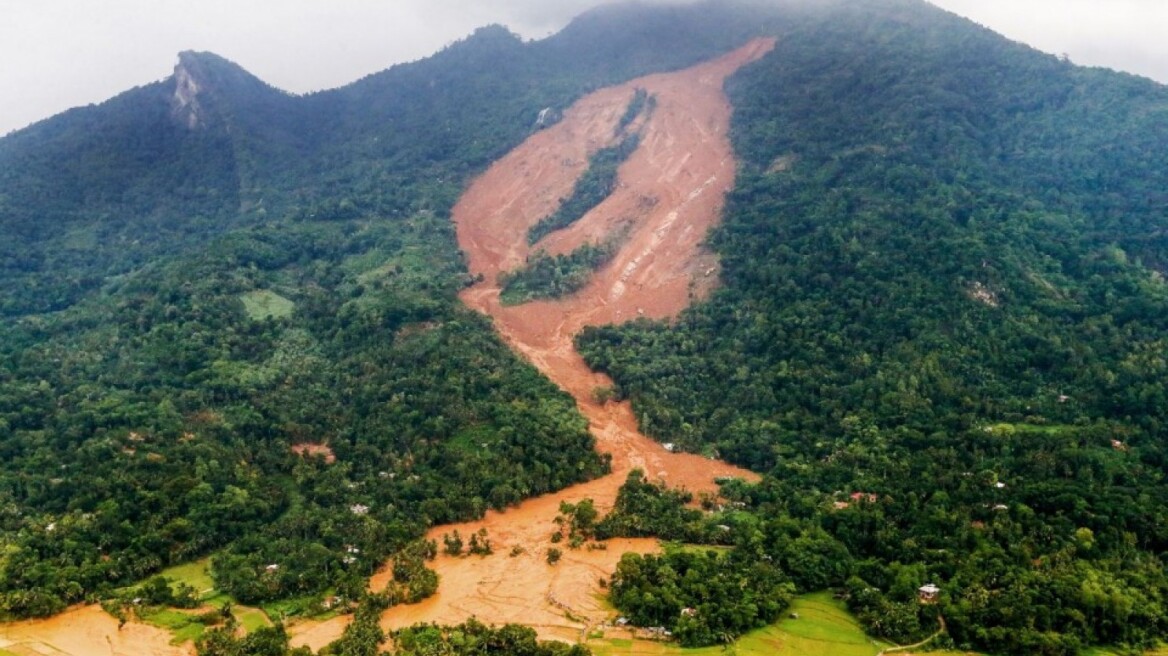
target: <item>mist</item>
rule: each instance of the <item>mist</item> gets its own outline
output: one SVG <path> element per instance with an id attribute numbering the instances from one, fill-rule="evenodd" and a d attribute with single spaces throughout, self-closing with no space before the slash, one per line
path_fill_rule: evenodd
<path id="1" fill-rule="evenodd" d="M 0 0 L 0 56 L 6 64 L 0 69 L 0 135 L 73 107 L 102 101 L 122 91 L 169 76 L 179 50 L 209 50 L 234 61 L 274 86 L 297 93 L 337 87 L 400 62 L 420 59 L 486 24 L 501 23 L 528 39 L 543 38 L 562 28 L 573 17 L 586 9 L 615 0 L 501 0 L 488 3 L 467 3 L 462 0 L 395 0 L 391 2 L 299 0 L 272 2 L 145 0 L 107 0 L 97 3 L 86 0 Z M 1155 0 L 938 0 L 937 4 L 1050 53 L 1068 54 L 1075 63 L 1109 66 L 1168 82 L 1168 42 L 1160 33 L 1168 21 L 1168 4 Z"/>

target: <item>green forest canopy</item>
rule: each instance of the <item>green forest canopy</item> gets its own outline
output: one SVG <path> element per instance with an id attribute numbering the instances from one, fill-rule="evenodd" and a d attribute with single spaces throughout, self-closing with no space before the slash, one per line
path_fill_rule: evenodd
<path id="1" fill-rule="evenodd" d="M 606 526 L 734 546 L 731 553 L 676 564 L 715 573 L 724 561 L 762 568 L 778 590 L 840 589 L 870 632 L 904 642 L 933 630 L 932 611 L 944 614 L 954 644 L 1003 654 L 1073 654 L 1098 643 L 1144 648 L 1168 634 L 1166 596 L 1165 380 L 1168 90 L 1132 76 L 1074 67 L 911 0 L 752 7 L 608 8 L 589 14 L 546 42 L 525 43 L 502 28 L 486 28 L 432 58 L 304 99 L 282 94 L 215 56 L 191 54 L 184 61 L 208 83 L 206 130 L 194 132 L 173 123 L 166 83 L 148 84 L 98 107 L 75 110 L 0 141 L 0 282 L 0 613 L 39 616 L 212 552 L 216 585 L 248 602 L 360 589 L 372 568 L 434 523 L 462 519 L 597 475 L 605 469 L 572 402 L 502 345 L 486 321 L 458 305 L 455 293 L 468 281 L 447 215 L 465 180 L 525 138 L 539 110 L 642 73 L 690 65 L 764 31 L 781 34 L 775 52 L 732 78 L 733 140 L 742 169 L 711 247 L 721 255 L 724 288 L 670 325 L 647 322 L 588 330 L 578 342 L 589 363 L 612 376 L 648 434 L 765 472 L 763 483 L 724 490 L 735 511 L 711 526 L 678 509 L 648 518 L 635 509 L 668 507 L 651 489 Z M 280 297 L 293 305 L 249 316 L 243 299 Z M 937 606 L 919 606 L 915 590 L 930 581 L 943 589 Z M 293 453 L 303 443 L 326 447 L 336 460 Z M 769 611 L 725 624 L 745 628 Z"/>
<path id="2" fill-rule="evenodd" d="M 760 555 L 782 563 L 801 591 L 840 586 L 871 632 L 905 642 L 933 630 L 929 609 L 943 613 L 955 645 L 998 653 L 1073 654 L 1094 643 L 1146 647 L 1164 638 L 1168 492 L 1163 478 L 1168 287 L 1164 284 L 1166 208 L 1161 190 L 1168 177 L 1168 89 L 1130 76 L 1080 68 L 1007 41 L 952 16 L 856 5 L 784 36 L 770 55 L 730 80 L 734 141 L 743 168 L 712 246 L 722 258 L 724 288 L 670 324 L 646 322 L 585 330 L 578 343 L 589 364 L 611 375 L 647 433 L 691 450 L 714 454 L 769 474 L 761 485 L 732 492 L 763 525 Z M 933 581 L 944 591 L 937 606 L 916 605 L 916 589 Z"/>

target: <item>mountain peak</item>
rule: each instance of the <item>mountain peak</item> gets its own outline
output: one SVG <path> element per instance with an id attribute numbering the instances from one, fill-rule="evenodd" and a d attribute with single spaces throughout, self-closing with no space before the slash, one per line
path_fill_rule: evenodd
<path id="1" fill-rule="evenodd" d="M 171 109 L 172 117 L 192 130 L 204 125 L 203 109 L 199 101 L 199 96 L 203 89 L 200 72 L 202 68 L 199 53 L 189 52 L 179 53 L 179 62 L 175 67 L 173 76 L 174 84 L 174 90 L 171 100 Z"/>
<path id="2" fill-rule="evenodd" d="M 171 101 L 172 118 L 191 129 L 206 127 L 208 123 L 207 94 L 229 93 L 234 95 L 258 91 L 273 91 L 271 87 L 238 65 L 218 55 L 208 52 L 184 51 L 179 53 L 173 76 L 174 89 Z"/>

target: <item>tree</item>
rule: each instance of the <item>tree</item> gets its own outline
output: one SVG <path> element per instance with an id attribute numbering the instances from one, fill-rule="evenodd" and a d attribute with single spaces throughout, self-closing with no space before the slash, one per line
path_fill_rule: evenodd
<path id="1" fill-rule="evenodd" d="M 463 541 L 456 528 L 452 535 L 443 534 L 444 550 L 448 555 L 457 556 L 461 555 L 463 548 Z"/>

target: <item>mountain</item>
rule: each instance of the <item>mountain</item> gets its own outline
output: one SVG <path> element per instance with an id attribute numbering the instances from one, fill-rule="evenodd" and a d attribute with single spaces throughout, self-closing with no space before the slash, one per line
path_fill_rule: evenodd
<path id="1" fill-rule="evenodd" d="M 851 554 L 851 567 L 831 567 L 790 550 L 789 568 L 815 574 L 806 586 L 846 585 L 854 608 L 877 631 L 906 643 L 927 632 L 932 621 L 907 610 L 917 586 L 936 579 L 952 596 L 942 606 L 952 640 L 996 653 L 1070 653 L 1095 642 L 1149 643 L 1142 627 L 1160 626 L 1165 532 L 1163 360 L 1168 290 L 1164 281 L 1168 124 L 1164 120 L 1168 88 L 1133 76 L 1075 67 L 938 12 L 920 12 L 908 3 L 856 3 L 780 39 L 771 55 L 730 81 L 735 149 L 742 157 L 742 174 L 710 244 L 721 256 L 723 289 L 670 324 L 644 322 L 585 331 L 578 343 L 589 364 L 613 376 L 618 396 L 630 397 L 644 431 L 668 442 L 771 473 L 767 491 L 750 491 L 747 502 L 770 516 L 812 519 L 803 535 L 831 534 L 822 553 Z M 825 505 L 854 491 L 877 503 Z M 795 529 L 766 542 L 781 554 Z M 1107 605 L 1086 590 L 1109 590 Z"/>
<path id="2" fill-rule="evenodd" d="M 681 539 L 732 547 L 727 556 L 672 555 L 620 564 L 611 598 L 626 615 L 704 645 L 778 616 L 792 592 L 839 589 L 870 634 L 905 643 L 930 635 L 941 617 L 954 646 L 1003 653 L 1073 654 L 1097 645 L 1149 648 L 1168 634 L 1168 485 L 1164 484 L 1168 309 L 1168 87 L 1129 75 L 1084 67 L 1036 51 L 917 0 L 756 1 L 601 6 L 546 40 L 526 42 L 499 25 L 485 27 L 431 57 L 310 96 L 287 95 L 212 53 L 183 52 L 171 77 L 0 138 L 0 444 L 0 615 L 44 617 L 85 599 L 115 600 L 164 567 L 211 555 L 216 587 L 243 604 L 279 603 L 308 615 L 328 596 L 366 599 L 366 578 L 394 556 L 395 597 L 367 605 L 427 597 L 439 582 L 426 563 L 425 531 L 600 476 L 608 469 L 574 400 L 525 362 L 457 295 L 473 283 L 450 216 L 466 185 L 587 94 L 652 73 L 683 70 L 766 36 L 776 45 L 727 79 L 737 177 L 708 245 L 718 286 L 675 319 L 586 328 L 575 341 L 586 362 L 615 382 L 595 394 L 629 401 L 642 431 L 677 449 L 725 459 L 758 472 L 761 483 L 730 482 L 708 518 L 679 507 L 683 498 L 632 477 L 599 533 Z M 561 254 L 534 262 L 554 276 L 593 276 L 608 260 Z M 743 570 L 767 586 L 742 610 L 731 582 Z M 621 129 L 635 130 L 654 109 L 645 93 Z M 938 603 L 918 603 L 919 587 L 938 584 Z"/>
<path id="3" fill-rule="evenodd" d="M 619 11 L 608 11 L 545 41 L 527 44 L 500 26 L 485 28 L 427 60 L 394 67 L 343 88 L 302 97 L 289 96 L 265 84 L 228 61 L 208 53 L 183 53 L 171 79 L 127 92 L 99 106 L 76 109 L 13 134 L 0 142 L 0 225 L 23 238 L 6 243 L 1 266 L 35 294 L 6 299 L 1 311 L 9 316 L 64 309 L 97 288 L 101 280 L 141 265 L 156 255 L 194 248 L 209 235 L 262 220 L 268 212 L 334 215 L 340 202 L 375 204 L 379 211 L 405 215 L 426 204 L 416 193 L 397 193 L 423 180 L 440 182 L 441 205 L 449 205 L 464 179 L 521 141 L 543 107 L 562 106 L 585 90 L 655 70 L 683 67 L 731 47 L 743 32 L 712 32 L 688 49 L 662 47 L 663 38 L 697 15 L 697 8 L 672 10 L 656 17 L 656 41 L 643 39 L 639 7 Z M 62 243 L 64 221 L 76 232 L 95 233 L 101 248 L 80 258 Z M 611 50 L 592 47 L 601 38 L 614 40 Z M 117 248 L 115 258 L 104 257 L 109 247 Z"/>

